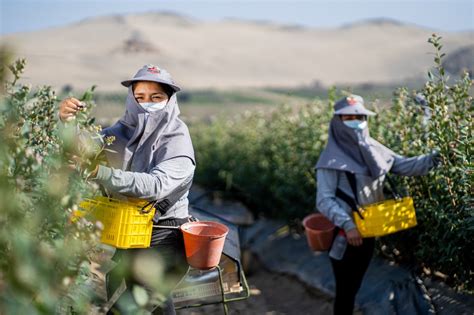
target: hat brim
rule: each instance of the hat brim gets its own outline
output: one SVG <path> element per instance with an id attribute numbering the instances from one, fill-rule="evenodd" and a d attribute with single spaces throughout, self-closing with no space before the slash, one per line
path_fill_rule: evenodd
<path id="1" fill-rule="evenodd" d="M 139 77 L 123 81 L 120 83 L 124 86 L 127 87 L 131 86 L 134 82 L 142 81 L 146 81 L 155 82 L 168 85 L 169 86 L 176 92 L 180 91 L 181 89 L 180 87 L 176 85 L 169 82 L 169 81 L 151 78 L 148 76 L 146 77 Z"/>
<path id="2" fill-rule="evenodd" d="M 334 115 L 361 115 L 374 116 L 377 114 L 376 113 L 371 111 L 364 108 L 359 108 L 355 106 L 353 107 L 346 107 L 334 112 Z"/>

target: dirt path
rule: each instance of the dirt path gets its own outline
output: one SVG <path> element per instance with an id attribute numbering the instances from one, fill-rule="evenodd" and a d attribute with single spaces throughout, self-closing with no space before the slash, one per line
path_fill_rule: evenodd
<path id="1" fill-rule="evenodd" d="M 228 304 L 229 314 L 273 315 L 294 314 L 302 315 L 307 314 L 312 314 L 327 315 L 332 314 L 332 301 L 326 296 L 310 288 L 306 287 L 296 279 L 290 276 L 275 274 L 265 270 L 261 264 L 257 263 L 253 267 L 254 272 L 246 277 L 251 290 L 251 296 L 246 300 L 230 303 Z M 224 314 L 223 309 L 221 305 L 211 305 L 198 308 L 177 311 L 177 315 L 219 315 Z"/>

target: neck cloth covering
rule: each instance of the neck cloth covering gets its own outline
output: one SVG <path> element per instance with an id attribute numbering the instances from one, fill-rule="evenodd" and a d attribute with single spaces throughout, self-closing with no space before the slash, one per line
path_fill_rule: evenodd
<path id="1" fill-rule="evenodd" d="M 111 166 L 127 171 L 140 172 L 148 172 L 160 162 L 176 157 L 182 156 L 189 157 L 195 165 L 195 159 L 193 147 L 188 129 L 184 122 L 178 117 L 180 113 L 175 92 L 170 98 L 166 106 L 161 110 L 153 112 L 148 112 L 140 106 L 133 95 L 131 84 L 128 88 L 128 95 L 126 101 L 126 111 L 124 115 L 117 123 L 103 131 L 104 135 L 116 137 L 113 144 L 108 148 L 115 152 L 107 152 L 107 157 Z"/>
<path id="2" fill-rule="evenodd" d="M 368 126 L 361 130 L 352 129 L 343 123 L 339 113 L 361 115 L 374 115 L 376 114 L 364 108 L 362 97 L 354 95 L 343 99 L 339 101 L 335 104 L 335 113 L 330 123 L 328 142 L 319 159 L 316 165 L 316 169 L 324 168 L 350 172 L 375 178 L 388 173 L 393 164 L 395 153 L 369 136 Z"/>

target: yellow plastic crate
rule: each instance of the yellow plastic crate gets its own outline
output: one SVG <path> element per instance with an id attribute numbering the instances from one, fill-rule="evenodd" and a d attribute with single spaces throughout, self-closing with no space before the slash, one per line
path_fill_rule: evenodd
<path id="1" fill-rule="evenodd" d="M 356 214 L 354 214 L 355 223 L 362 237 L 372 237 L 381 236 L 393 233 L 416 226 L 417 224 L 416 215 L 413 203 L 413 199 L 410 197 L 405 197 L 401 199 L 392 199 L 381 202 L 363 206 L 361 213 L 364 218 L 363 220 Z"/>
<path id="2" fill-rule="evenodd" d="M 85 199 L 79 205 L 80 216 L 91 214 L 97 221 L 102 221 L 104 227 L 101 237 L 101 242 L 115 247 L 124 249 L 131 248 L 145 248 L 150 247 L 152 229 L 153 225 L 152 219 L 155 212 L 155 208 L 151 206 L 146 207 L 147 213 L 143 213 L 142 209 L 149 203 L 143 200 L 131 201 L 125 201 L 98 196 L 93 199 Z"/>

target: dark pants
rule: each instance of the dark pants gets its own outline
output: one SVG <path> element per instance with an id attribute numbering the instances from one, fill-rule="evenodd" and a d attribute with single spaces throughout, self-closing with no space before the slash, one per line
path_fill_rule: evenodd
<path id="1" fill-rule="evenodd" d="M 163 267 L 163 273 L 158 280 L 163 284 L 158 293 L 162 296 L 168 297 L 166 301 L 157 307 L 150 306 L 146 309 L 153 310 L 153 314 L 162 314 L 171 315 L 175 314 L 174 306 L 169 295 L 171 290 L 181 279 L 186 273 L 188 266 L 186 262 L 182 232 L 178 229 L 158 228 L 154 228 L 152 234 L 151 247 L 144 249 L 132 249 L 122 250 L 118 249 L 112 259 L 117 263 L 116 267 L 107 274 L 107 293 L 109 300 L 124 279 L 127 289 L 108 314 L 131 314 L 136 313 L 137 306 L 132 292 L 134 284 L 144 287 L 148 292 L 151 297 L 156 290 L 150 288 L 146 281 L 155 279 L 144 279 L 143 273 L 140 278 L 141 267 L 150 268 L 150 259 L 145 267 L 144 264 L 148 259 L 143 260 L 144 255 L 152 258 L 152 268 L 155 264 L 158 270 Z M 178 226 L 189 221 L 186 219 L 170 219 L 157 222 L 159 225 L 172 226 Z"/>
<path id="2" fill-rule="evenodd" d="M 355 297 L 361 285 L 365 273 L 367 269 L 373 254 L 375 241 L 374 238 L 364 238 L 362 246 L 353 246 L 348 244 L 342 260 L 336 260 L 331 257 L 331 263 L 335 277 L 336 287 L 336 295 L 334 305 L 334 315 L 352 315 L 355 302 Z"/>

